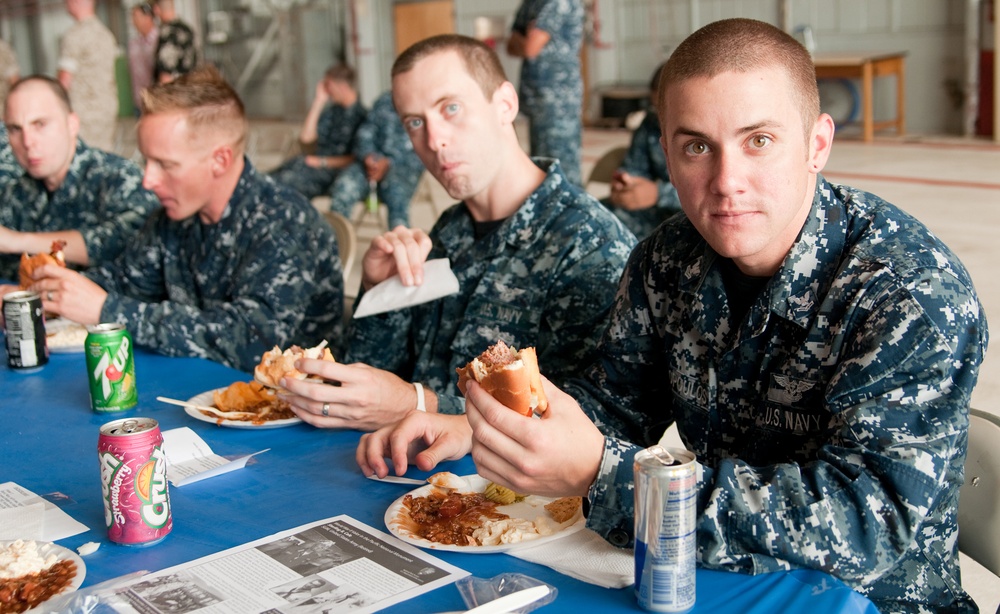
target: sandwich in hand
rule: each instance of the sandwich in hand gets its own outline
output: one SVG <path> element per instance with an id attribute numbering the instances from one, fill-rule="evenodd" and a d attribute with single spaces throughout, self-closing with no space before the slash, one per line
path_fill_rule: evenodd
<path id="1" fill-rule="evenodd" d="M 294 345 L 283 351 L 277 345 L 270 351 L 264 353 L 260 363 L 255 367 L 254 377 L 257 382 L 272 388 L 281 388 L 280 383 L 282 378 L 303 380 L 304 379 L 320 379 L 298 371 L 295 367 L 296 361 L 302 358 L 320 359 L 336 362 L 331 352 L 327 346 L 326 340 L 312 348 L 304 349 Z"/>
<path id="2" fill-rule="evenodd" d="M 34 282 L 33 275 L 35 270 L 40 267 L 47 264 L 54 264 L 64 267 L 66 266 L 63 250 L 67 242 L 60 240 L 52 242 L 51 249 L 51 253 L 40 253 L 29 257 L 26 253 L 22 253 L 19 270 L 19 285 L 22 290 L 28 289 Z"/>
<path id="3" fill-rule="evenodd" d="M 466 391 L 466 385 L 469 380 L 475 380 L 498 401 L 521 414 L 530 417 L 534 412 L 543 413 L 549 406 L 543 390 L 536 353 L 533 347 L 524 348 L 519 351 L 507 345 L 501 340 L 463 367 L 455 370 L 459 376 L 458 386 L 464 395 Z"/>

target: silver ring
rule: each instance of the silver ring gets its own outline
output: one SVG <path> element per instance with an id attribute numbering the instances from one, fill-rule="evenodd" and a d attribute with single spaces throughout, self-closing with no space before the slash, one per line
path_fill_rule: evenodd
<path id="1" fill-rule="evenodd" d="M 47 300 L 51 302 L 53 299 L 53 295 L 52 291 L 47 291 L 46 297 L 47 295 Z"/>
<path id="2" fill-rule="evenodd" d="M 321 412 L 324 417 L 328 417 L 329 415 L 329 403 L 324 403 L 322 406 L 322 410 Z"/>

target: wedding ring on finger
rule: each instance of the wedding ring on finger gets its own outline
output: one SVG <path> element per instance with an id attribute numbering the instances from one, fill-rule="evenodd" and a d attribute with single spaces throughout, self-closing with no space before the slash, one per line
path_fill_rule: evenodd
<path id="1" fill-rule="evenodd" d="M 323 403 L 321 412 L 324 417 L 328 417 L 329 415 L 329 403 Z"/>
<path id="2" fill-rule="evenodd" d="M 53 295 L 52 291 L 47 291 L 46 296 L 48 301 L 53 301 Z"/>

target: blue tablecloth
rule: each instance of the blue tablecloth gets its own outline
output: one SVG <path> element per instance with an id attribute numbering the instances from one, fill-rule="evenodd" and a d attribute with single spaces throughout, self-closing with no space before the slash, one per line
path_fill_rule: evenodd
<path id="1" fill-rule="evenodd" d="M 60 493 L 67 497 L 56 501 L 65 512 L 92 529 L 58 543 L 73 549 L 88 541 L 101 541 L 101 549 L 86 558 L 85 587 L 138 570 L 156 571 L 317 520 L 343 513 L 384 532 L 383 512 L 408 487 L 365 480 L 353 460 L 359 432 L 316 429 L 304 424 L 272 430 L 245 430 L 220 427 L 189 417 L 182 408 L 155 401 L 157 396 L 187 399 L 199 393 L 247 379 L 249 375 L 205 360 L 165 357 L 139 350 L 135 357 L 139 405 L 122 415 L 96 414 L 90 408 L 84 354 L 53 354 L 49 364 L 36 373 L 24 374 L 0 366 L 0 482 L 13 481 L 42 496 Z M 146 548 L 118 546 L 106 540 L 96 449 L 99 427 L 112 419 L 144 415 L 158 420 L 163 430 L 187 426 L 197 432 L 219 456 L 239 456 L 271 448 L 243 469 L 170 491 L 175 528 L 163 542 Z M 697 604 L 692 612 L 877 612 L 870 602 L 835 579 L 821 572 L 801 571 L 753 576 L 699 569 L 697 579 Z M 639 611 L 632 589 L 608 590 L 572 579 L 547 568 L 502 554 L 440 553 L 436 556 L 483 579 L 509 572 L 523 573 L 558 587 L 558 598 L 541 612 Z M 465 609 L 461 597 L 452 584 L 386 610 L 390 612 L 430 612 Z M 465 459 L 440 467 L 460 474 L 474 473 L 472 461 Z"/>

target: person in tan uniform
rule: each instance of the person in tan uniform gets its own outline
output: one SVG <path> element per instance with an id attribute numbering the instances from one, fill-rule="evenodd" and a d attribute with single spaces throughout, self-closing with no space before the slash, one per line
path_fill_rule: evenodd
<path id="1" fill-rule="evenodd" d="M 95 0 L 65 0 L 67 11 L 76 22 L 62 37 L 58 62 L 58 80 L 69 93 L 72 107 L 80 119 L 80 138 L 92 147 L 109 151 L 114 147 L 118 100 L 115 72 L 115 61 L 119 52 L 117 42 L 111 32 L 95 15 Z"/>
<path id="2" fill-rule="evenodd" d="M 19 79 L 20 75 L 20 69 L 16 55 L 10 45 L 5 41 L 0 38 L 0 109 L 4 104 L 11 85 Z"/>

